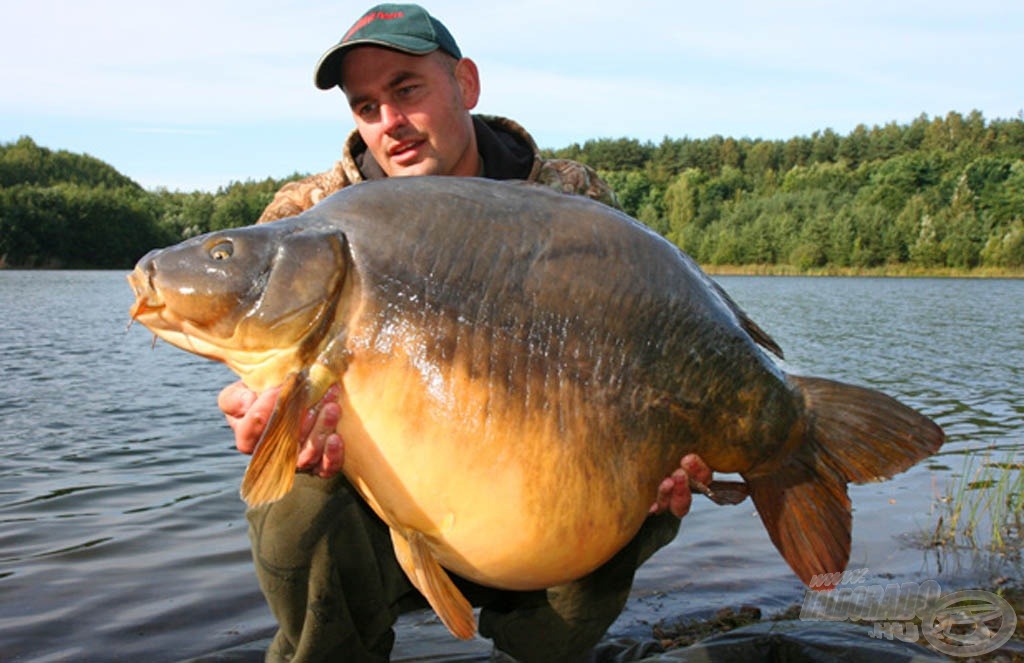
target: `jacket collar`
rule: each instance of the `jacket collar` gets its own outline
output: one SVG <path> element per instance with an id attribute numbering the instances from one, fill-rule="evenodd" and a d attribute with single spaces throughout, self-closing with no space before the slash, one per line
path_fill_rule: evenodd
<path id="1" fill-rule="evenodd" d="M 484 166 L 483 176 L 492 179 L 533 179 L 540 166 L 541 158 L 535 142 L 528 132 L 517 123 L 509 119 L 496 116 L 474 115 L 473 119 L 477 140 L 477 144 Z M 342 166 L 348 179 L 353 183 L 384 178 L 386 174 L 369 153 L 365 143 L 357 130 L 353 130 L 345 142 L 342 159 Z"/>

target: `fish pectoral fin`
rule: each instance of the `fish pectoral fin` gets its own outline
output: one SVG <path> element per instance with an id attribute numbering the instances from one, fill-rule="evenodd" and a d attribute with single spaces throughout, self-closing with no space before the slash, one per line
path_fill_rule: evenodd
<path id="1" fill-rule="evenodd" d="M 308 400 L 307 395 L 308 388 L 306 375 L 304 371 L 290 374 L 283 384 L 277 402 L 244 476 L 241 489 L 241 496 L 248 506 L 253 507 L 278 500 L 290 491 L 294 482 L 299 442 L 298 437 L 304 408 Z"/>
<path id="2" fill-rule="evenodd" d="M 471 639 L 476 631 L 476 624 L 471 605 L 437 561 L 431 552 L 423 535 L 418 531 L 410 530 L 406 538 L 392 528 L 391 535 L 397 559 L 411 582 L 423 595 L 442 621 L 452 634 L 461 639 Z"/>

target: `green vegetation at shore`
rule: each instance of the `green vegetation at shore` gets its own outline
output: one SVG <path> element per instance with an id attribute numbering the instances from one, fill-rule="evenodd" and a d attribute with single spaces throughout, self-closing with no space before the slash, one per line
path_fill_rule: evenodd
<path id="1" fill-rule="evenodd" d="M 614 187 L 625 210 L 675 243 L 706 267 L 784 265 L 787 273 L 883 273 L 887 274 L 968 273 L 980 268 L 1008 270 L 1002 273 L 1016 276 L 1024 267 L 1024 121 L 1020 118 L 987 122 L 976 110 L 965 117 L 954 112 L 933 120 L 923 115 L 908 125 L 860 126 L 844 137 L 829 130 L 781 141 L 724 138 L 664 140 L 657 146 L 628 139 L 593 141 L 552 152 L 550 156 L 578 159 L 596 168 Z"/>
<path id="2" fill-rule="evenodd" d="M 923 115 L 906 125 L 859 126 L 844 137 L 828 129 L 786 140 L 665 138 L 659 145 L 626 138 L 597 140 L 545 152 L 545 156 L 576 159 L 594 167 L 616 190 L 623 209 L 669 239 L 714 273 L 1024 276 L 1024 117 L 986 121 L 976 110 L 965 116 L 954 112 L 933 119 Z M 40 147 L 28 136 L 0 146 L 0 267 L 126 268 L 148 250 L 211 230 L 252 224 L 281 185 L 300 176 L 231 183 L 215 192 L 148 191 L 93 157 Z"/>
<path id="3" fill-rule="evenodd" d="M 936 499 L 934 528 L 922 534 L 918 545 L 929 548 L 945 548 L 952 552 L 967 551 L 975 554 L 1010 559 L 1020 563 L 1024 541 L 1024 464 L 1019 453 L 1008 452 L 999 459 L 991 452 L 977 452 L 964 456 L 964 466 L 958 475 Z"/>
<path id="4" fill-rule="evenodd" d="M 905 263 L 888 263 L 883 265 L 863 267 L 828 265 L 817 267 L 803 268 L 787 264 L 769 264 L 723 265 L 706 263 L 701 267 L 710 275 L 747 276 L 826 276 L 849 277 L 932 278 L 1011 278 L 1015 279 L 1024 278 L 1024 267 L 1001 267 L 981 266 L 970 268 L 938 267 L 927 267 Z"/>
<path id="5" fill-rule="evenodd" d="M 258 182 L 233 182 L 216 192 L 147 191 L 105 163 L 92 157 L 38 146 L 30 137 L 23 137 L 14 143 L 0 144 L 0 267 L 23 268 L 128 268 L 148 251 L 207 231 L 252 224 L 280 186 L 298 175 L 279 180 L 269 179 Z"/>

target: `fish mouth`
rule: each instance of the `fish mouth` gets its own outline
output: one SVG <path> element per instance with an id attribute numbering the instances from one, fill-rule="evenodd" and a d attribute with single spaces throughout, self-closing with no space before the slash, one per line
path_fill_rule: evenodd
<path id="1" fill-rule="evenodd" d="M 158 314 L 166 307 L 161 301 L 153 301 L 152 298 L 147 298 L 147 300 L 137 299 L 130 309 L 129 314 L 132 321 L 138 320 L 139 318 L 149 314 Z"/>
<path id="2" fill-rule="evenodd" d="M 130 309 L 129 313 L 131 321 L 135 321 L 144 316 L 154 314 L 158 315 L 165 307 L 165 303 L 154 287 L 149 274 L 144 273 L 137 269 L 126 277 L 136 296 L 136 300 Z"/>
<path id="3" fill-rule="evenodd" d="M 173 346 L 212 360 L 223 362 L 245 380 L 255 377 L 260 380 L 261 390 L 273 384 L 261 377 L 279 353 L 275 347 L 252 347 L 241 349 L 236 347 L 235 336 L 219 337 L 196 325 L 176 312 L 173 295 L 169 301 L 153 281 L 154 274 L 150 269 L 137 268 L 126 277 L 136 298 L 129 311 L 128 329 L 137 321 L 152 331 L 154 346 L 158 338 Z"/>

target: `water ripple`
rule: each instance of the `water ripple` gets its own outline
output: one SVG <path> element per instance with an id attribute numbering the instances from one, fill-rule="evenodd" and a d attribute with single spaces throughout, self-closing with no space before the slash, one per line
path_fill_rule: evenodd
<path id="1" fill-rule="evenodd" d="M 162 344 L 152 347 L 147 333 L 123 332 L 131 299 L 123 274 L 104 272 L 0 272 L 0 375 L 0 621 L 0 650 L 6 660 L 90 660 L 115 650 L 123 660 L 172 661 L 265 636 L 273 622 L 255 582 L 238 487 L 247 459 L 234 451 L 231 435 L 215 406 L 217 390 L 235 378 L 226 370 Z M 939 455 L 888 482 L 850 487 L 855 510 L 852 564 L 901 581 L 937 572 L 944 584 L 974 581 L 969 569 L 936 569 L 934 560 L 901 543 L 899 537 L 928 525 L 937 492 L 964 468 L 964 458 L 987 451 L 1024 455 L 1024 288 L 1024 282 L 915 279 L 830 279 L 722 277 L 726 290 L 787 352 L 786 369 L 882 388 L 935 417 L 951 440 Z M 744 602 L 780 607 L 801 600 L 802 588 L 776 552 L 749 503 L 720 508 L 698 498 L 675 540 L 639 571 L 633 600 L 616 628 L 622 632 L 652 618 L 652 611 L 685 612 Z"/>

